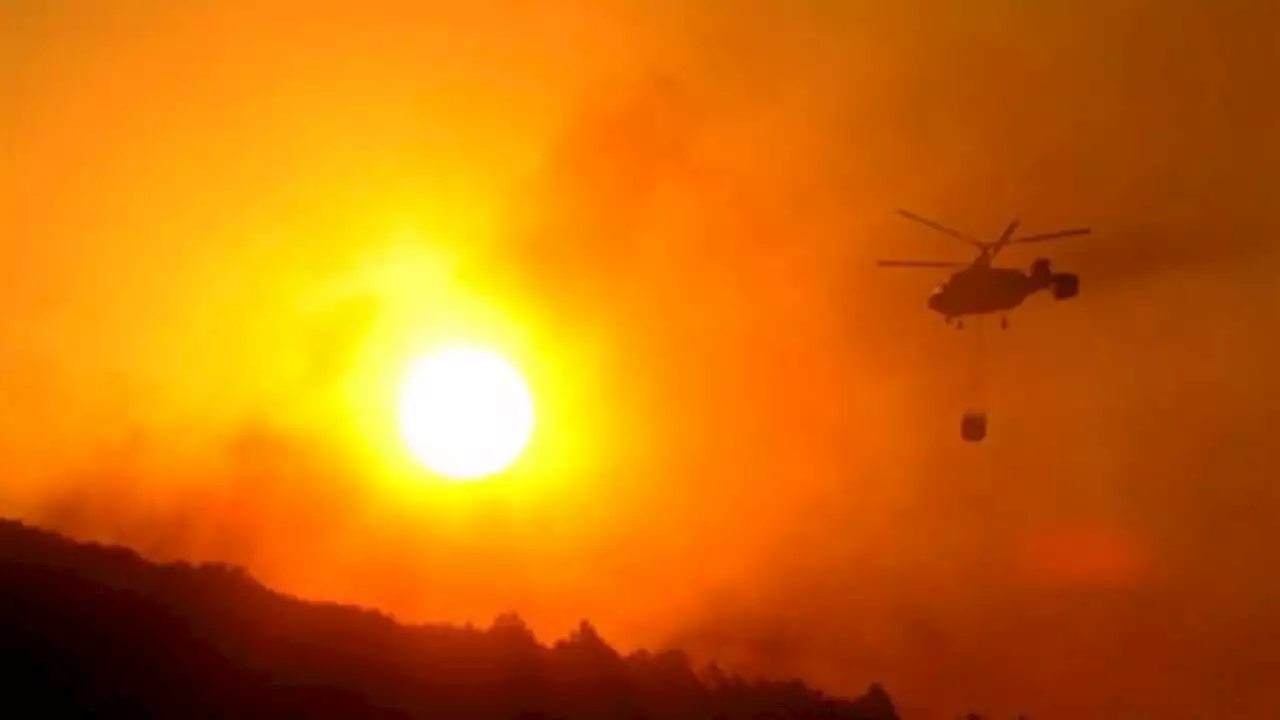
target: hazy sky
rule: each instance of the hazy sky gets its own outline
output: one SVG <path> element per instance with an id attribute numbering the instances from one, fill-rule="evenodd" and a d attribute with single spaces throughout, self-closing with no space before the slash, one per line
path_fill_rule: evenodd
<path id="1" fill-rule="evenodd" d="M 158 558 L 229 559 L 286 592 L 376 605 L 403 618 L 484 622 L 512 608 L 552 639 L 586 616 L 622 649 L 676 643 L 744 670 L 796 675 L 845 693 L 881 679 L 912 718 L 948 718 L 969 707 L 1041 718 L 1270 717 L 1280 713 L 1280 584 L 1271 565 L 1279 535 L 1280 301 L 1276 299 L 1280 193 L 1280 5 L 1242 0 L 799 2 L 195 2 L 4 0 L 0 7 L 0 240 L 5 251 L 0 297 L 1 511 L 82 537 L 126 542 Z M 540 424 L 531 452 L 510 475 L 485 484 L 445 487 L 413 469 L 394 429 L 394 395 L 409 361 L 435 343 L 460 337 L 509 353 L 534 384 Z M 1094 236 L 1006 252 L 1001 262 L 1026 267 L 1039 253 L 1081 275 L 1081 296 L 1067 304 L 1038 296 L 985 336 L 982 387 L 973 385 L 974 338 L 945 328 L 923 305 L 937 272 L 875 269 L 876 257 L 966 259 L 968 248 L 893 215 L 900 206 L 991 236 L 1016 215 L 1027 232 L 1088 224 Z M 959 441 L 959 413 L 976 403 L 991 412 L 990 440 L 976 447 Z"/>

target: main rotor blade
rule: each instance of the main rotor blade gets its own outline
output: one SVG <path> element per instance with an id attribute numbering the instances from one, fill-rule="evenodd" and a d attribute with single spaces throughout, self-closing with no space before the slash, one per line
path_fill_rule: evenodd
<path id="1" fill-rule="evenodd" d="M 1019 225 L 1019 220 L 1015 219 L 1011 221 L 995 244 L 996 247 L 1002 246 L 1008 242 Z"/>
<path id="2" fill-rule="evenodd" d="M 1088 234 L 1091 232 L 1091 228 L 1077 228 L 1053 232 L 1038 234 L 1015 239 L 1008 241 L 1011 243 L 1016 243 L 1039 242 L 1073 236 Z"/>
<path id="3" fill-rule="evenodd" d="M 964 267 L 969 263 L 945 261 L 921 261 L 899 260 L 881 260 L 876 263 L 882 267 L 910 267 L 929 268 L 952 267 Z"/>
<path id="4" fill-rule="evenodd" d="M 906 210 L 900 209 L 896 212 L 904 217 L 927 226 L 933 229 L 970 244 L 976 246 L 981 247 L 982 243 L 958 231 L 943 225 L 935 221 L 928 219 Z"/>

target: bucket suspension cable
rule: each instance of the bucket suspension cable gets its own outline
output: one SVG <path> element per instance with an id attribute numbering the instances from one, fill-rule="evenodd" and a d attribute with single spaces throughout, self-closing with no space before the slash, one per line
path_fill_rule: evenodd
<path id="1" fill-rule="evenodd" d="M 971 349 L 969 388 L 970 401 L 975 409 L 982 409 L 985 405 L 985 369 L 984 324 L 982 316 L 973 319 L 972 336 L 973 345 Z"/>

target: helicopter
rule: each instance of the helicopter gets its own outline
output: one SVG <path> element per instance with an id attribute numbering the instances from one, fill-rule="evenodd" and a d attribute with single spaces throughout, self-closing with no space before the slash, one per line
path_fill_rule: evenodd
<path id="1" fill-rule="evenodd" d="M 1079 280 L 1076 274 L 1053 272 L 1049 260 L 1042 258 L 1034 260 L 1027 272 L 1014 268 L 992 267 L 992 259 L 1009 244 L 1039 242 L 1091 233 L 1090 228 L 1076 228 L 1013 238 L 1020 223 L 1015 217 L 996 241 L 982 241 L 907 210 L 898 210 L 898 214 L 976 247 L 980 252 L 970 263 L 939 261 L 882 260 L 877 263 L 882 267 L 962 268 L 935 289 L 926 302 L 928 308 L 940 314 L 949 326 L 954 319 L 957 328 L 963 328 L 963 317 L 1009 312 L 1034 293 L 1048 288 L 1056 300 L 1065 300 L 1076 296 L 1079 291 Z M 1001 329 L 1008 328 L 1007 316 L 1001 315 Z"/>

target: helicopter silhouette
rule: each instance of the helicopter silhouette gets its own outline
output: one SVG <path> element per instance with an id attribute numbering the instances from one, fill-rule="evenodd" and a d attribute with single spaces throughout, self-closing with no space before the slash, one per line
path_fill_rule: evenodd
<path id="1" fill-rule="evenodd" d="M 1004 247 L 1011 244 L 1039 242 L 1091 233 L 1090 228 L 1075 228 L 1014 238 L 1013 234 L 1020 224 L 1017 219 L 1012 220 L 996 241 L 981 241 L 934 221 L 905 210 L 898 210 L 898 214 L 976 247 L 980 253 L 969 263 L 941 261 L 883 260 L 877 262 L 882 267 L 944 267 L 961 268 L 931 294 L 926 303 L 928 308 L 942 315 L 948 326 L 955 320 L 957 328 L 963 328 L 963 317 L 1009 312 L 1035 292 L 1050 289 L 1056 300 L 1065 300 L 1076 296 L 1079 291 L 1079 280 L 1076 274 L 1053 272 L 1049 260 L 1042 258 L 1034 260 L 1028 272 L 1015 268 L 992 267 L 991 262 Z M 1008 328 L 1007 316 L 1001 316 L 1001 329 Z"/>

